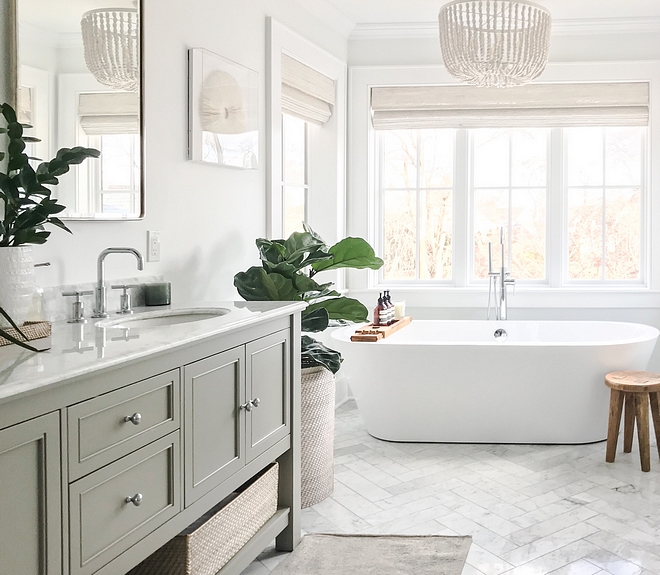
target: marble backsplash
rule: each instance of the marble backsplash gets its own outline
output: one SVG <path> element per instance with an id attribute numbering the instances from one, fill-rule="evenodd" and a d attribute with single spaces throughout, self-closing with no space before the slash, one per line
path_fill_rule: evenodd
<path id="1" fill-rule="evenodd" d="M 33 307 L 28 318 L 30 320 L 47 320 L 52 322 L 57 321 L 68 320 L 72 314 L 72 304 L 76 298 L 62 296 L 62 292 L 85 291 L 94 291 L 97 282 L 90 282 L 81 284 L 57 286 L 44 288 L 42 298 L 35 296 Z M 119 308 L 121 290 L 112 290 L 110 285 L 138 285 L 138 287 L 129 288 L 128 292 L 132 298 L 132 308 L 144 306 L 144 291 L 142 286 L 147 283 L 163 282 L 165 278 L 161 275 L 153 275 L 111 280 L 107 281 L 107 310 L 112 316 Z M 85 308 L 84 316 L 88 319 L 92 316 L 95 300 L 94 295 L 87 295 L 82 298 Z"/>

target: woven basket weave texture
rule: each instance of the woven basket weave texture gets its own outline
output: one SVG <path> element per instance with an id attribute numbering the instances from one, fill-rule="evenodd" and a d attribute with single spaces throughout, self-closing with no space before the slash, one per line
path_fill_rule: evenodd
<path id="1" fill-rule="evenodd" d="M 46 321 L 40 322 L 26 322 L 20 327 L 23 334 L 27 337 L 27 341 L 31 341 L 52 336 L 51 335 L 51 323 Z M 23 337 L 18 331 L 13 328 L 4 328 L 4 330 L 12 336 L 21 341 L 23 341 Z M 0 336 L 0 346 L 12 345 L 12 342 Z"/>
<path id="2" fill-rule="evenodd" d="M 302 368 L 301 377 L 301 508 L 307 508 L 327 498 L 334 491 L 334 464 L 333 453 L 335 402 L 335 377 L 330 371 L 322 367 Z"/>
<path id="3" fill-rule="evenodd" d="M 277 511 L 278 479 L 278 464 L 274 463 L 268 470 L 251 485 L 206 521 L 189 533 L 190 528 L 175 537 L 132 570 L 127 575 L 215 575 L 257 532 Z"/>

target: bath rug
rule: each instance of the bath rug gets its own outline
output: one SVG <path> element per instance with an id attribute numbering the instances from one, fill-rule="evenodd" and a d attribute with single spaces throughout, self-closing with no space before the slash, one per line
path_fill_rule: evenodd
<path id="1" fill-rule="evenodd" d="M 383 535 L 353 535 L 311 534 L 304 536 L 297 548 L 275 568 L 271 575 L 460 575 L 464 566 L 472 537 Z"/>

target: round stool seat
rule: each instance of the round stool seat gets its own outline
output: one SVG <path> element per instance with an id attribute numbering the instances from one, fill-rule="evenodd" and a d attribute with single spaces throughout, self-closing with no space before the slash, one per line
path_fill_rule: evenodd
<path id="1" fill-rule="evenodd" d="M 612 389 L 625 392 L 634 393 L 651 393 L 660 392 L 660 373 L 656 373 L 643 371 L 621 371 L 607 374 L 605 378 L 605 384 Z"/>

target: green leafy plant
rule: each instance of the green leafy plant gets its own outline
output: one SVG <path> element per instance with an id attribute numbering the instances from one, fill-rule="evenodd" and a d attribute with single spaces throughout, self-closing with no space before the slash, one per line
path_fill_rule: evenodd
<path id="1" fill-rule="evenodd" d="M 375 254 L 373 249 L 364 239 L 349 237 L 328 248 L 323 239 L 305 224 L 303 232 L 295 232 L 286 240 L 269 240 L 261 238 L 256 240 L 262 266 L 254 266 L 234 276 L 234 284 L 241 296 L 247 301 L 304 301 L 309 305 L 302 313 L 302 332 L 322 332 L 334 321 L 366 322 L 368 313 L 365 306 L 357 300 L 343 296 L 333 289 L 333 282 L 319 284 L 314 278 L 318 272 L 345 268 L 378 270 L 384 263 Z M 327 347 L 308 335 L 302 335 L 302 367 L 322 366 L 335 373 L 339 370 L 342 359 L 340 353 Z"/>
<path id="2" fill-rule="evenodd" d="M 100 156 L 100 151 L 90 148 L 78 147 L 60 149 L 53 160 L 40 163 L 35 171 L 29 161 L 42 161 L 37 158 L 31 158 L 25 153 L 26 143 L 39 142 L 37 138 L 24 135 L 24 129 L 32 127 L 18 122 L 15 110 L 7 103 L 0 105 L 1 113 L 6 123 L 6 127 L 0 127 L 0 134 L 5 134 L 8 141 L 6 151 L 0 151 L 0 162 L 6 161 L 6 172 L 0 171 L 0 199 L 3 205 L 3 216 L 0 220 L 0 248 L 5 247 L 45 243 L 52 232 L 44 230 L 44 224 L 51 224 L 71 233 L 67 227 L 56 215 L 66 208 L 55 199 L 51 198 L 51 190 L 45 186 L 59 184 L 59 176 L 68 172 L 71 165 L 82 163 L 87 158 L 96 158 Z"/>

